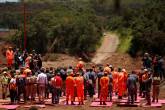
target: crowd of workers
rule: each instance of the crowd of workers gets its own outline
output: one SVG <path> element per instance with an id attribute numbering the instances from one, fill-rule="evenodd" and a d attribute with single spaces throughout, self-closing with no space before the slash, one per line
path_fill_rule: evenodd
<path id="1" fill-rule="evenodd" d="M 46 68 L 42 67 L 41 55 L 36 54 L 36 52 L 32 50 L 32 54 L 29 54 L 25 51 L 21 53 L 18 48 L 14 53 L 11 47 L 6 52 L 7 66 L 9 67 L 2 71 L 1 83 L 2 85 L 2 96 L 4 100 L 7 96 L 7 91 L 9 90 L 11 100 L 11 104 L 18 103 L 23 99 L 25 103 L 28 101 L 32 102 L 36 102 L 36 97 L 39 96 L 39 103 L 44 103 L 44 100 L 50 98 L 50 94 L 52 94 L 52 104 L 58 104 L 61 96 L 66 96 L 66 104 L 69 104 L 69 100 L 73 106 L 76 98 L 77 97 L 79 104 L 82 105 L 84 104 L 84 100 L 86 100 L 88 95 L 91 99 L 97 93 L 100 100 L 100 105 L 106 105 L 106 101 L 108 100 L 112 101 L 114 95 L 118 96 L 118 99 L 122 99 L 124 97 L 128 96 L 128 102 L 132 104 L 137 100 L 137 95 L 142 96 L 140 97 L 146 98 L 147 103 L 145 104 L 150 105 L 151 103 L 151 98 L 150 94 L 152 93 L 152 102 L 158 102 L 160 81 L 165 79 L 164 70 L 164 61 L 162 57 L 158 56 L 151 58 L 149 54 L 146 52 L 142 60 L 143 62 L 143 68 L 140 70 L 135 70 L 129 73 L 123 68 L 116 68 L 109 64 L 104 65 L 99 67 L 92 65 L 91 68 L 85 68 L 84 63 L 80 58 L 78 64 L 74 67 L 71 66 L 67 67 L 62 67 L 52 68 L 54 67 Z M 23 98 L 21 97 L 23 94 Z"/>

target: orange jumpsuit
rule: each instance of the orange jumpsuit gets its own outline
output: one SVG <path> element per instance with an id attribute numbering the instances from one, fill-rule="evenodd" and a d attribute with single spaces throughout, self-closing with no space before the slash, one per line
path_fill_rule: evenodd
<path id="1" fill-rule="evenodd" d="M 112 73 L 113 79 L 113 90 L 116 94 L 118 91 L 118 73 L 119 72 L 115 71 Z"/>
<path id="2" fill-rule="evenodd" d="M 121 97 L 123 96 L 124 88 L 124 73 L 123 72 L 119 72 L 118 77 L 118 96 Z"/>
<path id="3" fill-rule="evenodd" d="M 100 101 L 104 101 L 105 102 L 108 96 L 108 92 L 109 78 L 107 76 L 103 76 L 100 80 L 100 84 L 101 88 L 100 93 Z"/>
<path id="4" fill-rule="evenodd" d="M 69 101 L 69 95 L 71 97 L 71 101 L 74 101 L 74 93 L 75 81 L 73 77 L 72 76 L 68 76 L 66 79 L 66 101 Z"/>
<path id="5" fill-rule="evenodd" d="M 79 102 L 83 102 L 84 98 L 84 78 L 81 76 L 77 76 L 79 77 L 76 77 L 75 81 L 76 85 L 77 93 L 78 100 Z"/>
<path id="6" fill-rule="evenodd" d="M 127 89 L 127 81 L 128 73 L 127 72 L 123 72 L 124 76 L 124 82 L 123 89 L 124 95 L 126 93 Z"/>
<path id="7" fill-rule="evenodd" d="M 11 67 L 13 64 L 14 56 L 14 52 L 12 50 L 8 50 L 6 51 L 6 55 L 7 63 L 8 67 Z"/>

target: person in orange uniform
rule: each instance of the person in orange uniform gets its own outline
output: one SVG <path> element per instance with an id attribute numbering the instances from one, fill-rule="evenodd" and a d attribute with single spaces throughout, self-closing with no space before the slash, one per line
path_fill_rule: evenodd
<path id="1" fill-rule="evenodd" d="M 108 72 L 106 71 L 104 71 L 104 75 L 100 80 L 101 91 L 100 92 L 100 105 L 103 105 L 101 104 L 106 105 L 106 100 L 108 96 L 109 85 L 109 81 Z M 102 102 L 103 102 L 103 103 L 102 104 Z"/>
<path id="2" fill-rule="evenodd" d="M 121 70 L 121 68 L 119 68 L 118 71 L 119 72 L 118 75 L 118 99 L 122 99 L 122 98 L 124 91 L 124 74 Z"/>
<path id="3" fill-rule="evenodd" d="M 127 80 L 128 74 L 126 70 L 127 69 L 122 69 L 122 71 L 124 75 L 124 79 L 123 92 L 126 97 L 127 87 Z"/>
<path id="4" fill-rule="evenodd" d="M 74 101 L 73 103 L 74 99 L 74 93 L 75 81 L 73 75 L 74 75 L 72 71 L 70 74 L 66 79 L 66 103 L 68 106 L 69 96 L 71 97 L 71 105 L 74 105 Z"/>
<path id="5" fill-rule="evenodd" d="M 14 58 L 14 53 L 12 49 L 12 47 L 9 47 L 6 52 L 7 65 L 10 69 L 12 67 Z"/>
<path id="6" fill-rule="evenodd" d="M 77 95 L 79 103 L 80 106 L 82 104 L 83 106 L 84 102 L 84 79 L 82 75 L 81 77 L 79 72 L 77 72 L 77 77 L 75 79 L 76 87 L 77 91 Z"/>
<path id="7" fill-rule="evenodd" d="M 112 72 L 113 82 L 113 90 L 117 96 L 118 88 L 118 75 L 117 68 L 114 68 L 114 71 Z"/>

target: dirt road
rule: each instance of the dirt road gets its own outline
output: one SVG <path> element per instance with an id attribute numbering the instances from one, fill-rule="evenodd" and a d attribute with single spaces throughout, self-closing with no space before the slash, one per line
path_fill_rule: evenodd
<path id="1" fill-rule="evenodd" d="M 98 50 L 97 51 L 93 59 L 92 60 L 93 63 L 97 64 L 102 63 L 102 61 L 111 56 L 112 54 L 112 53 L 116 52 L 116 50 L 118 46 L 119 42 L 119 38 L 116 34 L 110 33 L 106 33 L 105 32 L 104 37 L 102 44 Z"/>

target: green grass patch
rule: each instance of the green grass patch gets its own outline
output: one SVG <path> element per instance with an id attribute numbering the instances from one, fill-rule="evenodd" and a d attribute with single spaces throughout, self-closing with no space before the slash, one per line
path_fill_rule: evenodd
<path id="1" fill-rule="evenodd" d="M 131 41 L 133 37 L 132 38 L 132 33 L 131 29 L 124 29 L 126 28 L 118 30 L 111 32 L 117 34 L 119 38 L 119 44 L 117 50 L 117 52 L 122 53 L 127 53 L 129 50 L 131 45 Z"/>

